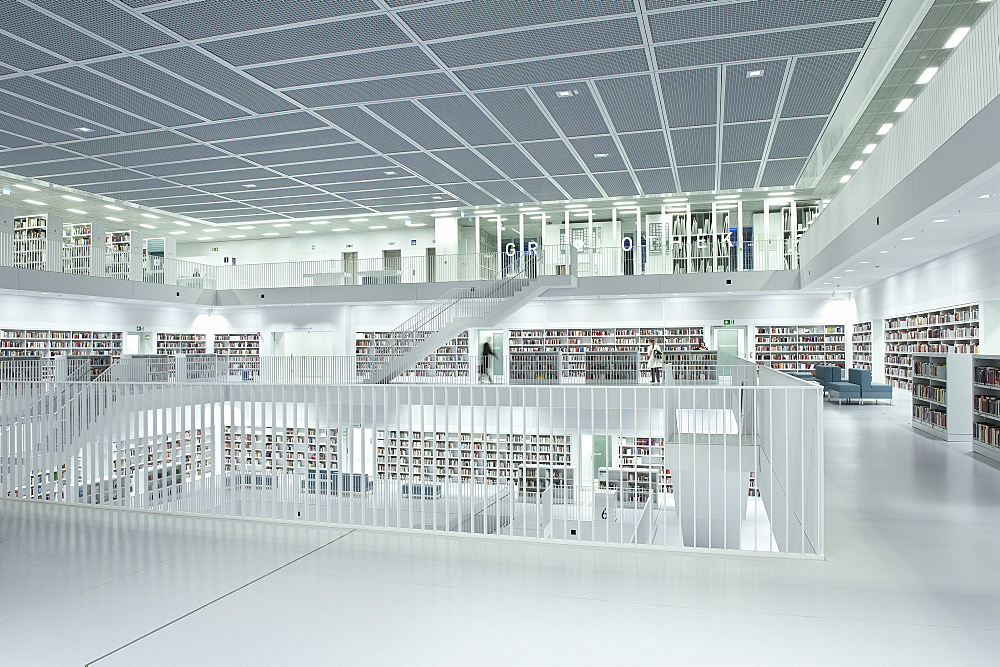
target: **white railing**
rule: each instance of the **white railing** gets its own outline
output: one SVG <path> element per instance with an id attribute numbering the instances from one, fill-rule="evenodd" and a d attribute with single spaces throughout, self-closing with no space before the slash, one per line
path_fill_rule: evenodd
<path id="1" fill-rule="evenodd" d="M 496 387 L 376 386 L 277 384 L 197 384 L 71 383 L 72 406 L 54 411 L 38 408 L 25 417 L 23 404 L 0 382 L 0 492 L 8 497 L 170 512 L 577 543 L 677 549 L 687 548 L 822 556 L 823 542 L 821 397 L 819 387 L 792 384 L 762 371 L 756 386 Z M 38 383 L 20 383 L 22 391 L 36 390 Z M 22 426 L 9 428 L 16 413 Z"/>

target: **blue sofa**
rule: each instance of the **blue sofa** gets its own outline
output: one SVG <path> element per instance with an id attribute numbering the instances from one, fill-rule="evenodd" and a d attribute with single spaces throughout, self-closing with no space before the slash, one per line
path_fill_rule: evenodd
<path id="1" fill-rule="evenodd" d="M 870 370 L 862 369 L 850 369 L 848 373 L 848 378 L 850 382 L 860 387 L 860 400 L 887 400 L 891 403 L 893 396 L 892 387 L 886 384 L 872 383 L 872 374 Z"/>
<path id="2" fill-rule="evenodd" d="M 816 365 L 814 372 L 816 380 L 823 386 L 825 391 L 829 390 L 831 384 L 843 381 L 843 368 L 838 366 L 824 365 Z"/>

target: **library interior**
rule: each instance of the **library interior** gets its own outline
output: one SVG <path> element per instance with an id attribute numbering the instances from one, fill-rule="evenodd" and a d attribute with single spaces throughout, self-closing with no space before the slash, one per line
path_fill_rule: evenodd
<path id="1" fill-rule="evenodd" d="M 9 0 L 0 22 L 0 664 L 26 664 L 462 664 L 682 662 L 993 664 L 999 654 L 1000 396 L 1000 7 L 980 0 Z"/>

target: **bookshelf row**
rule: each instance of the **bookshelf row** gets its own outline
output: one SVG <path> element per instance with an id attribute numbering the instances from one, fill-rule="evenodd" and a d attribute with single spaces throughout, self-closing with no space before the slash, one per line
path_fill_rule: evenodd
<path id="1" fill-rule="evenodd" d="M 872 329 L 873 323 L 870 321 L 854 324 L 852 334 L 852 363 L 853 367 L 870 371 L 873 370 L 873 358 L 872 339 L 873 333 Z"/>
<path id="2" fill-rule="evenodd" d="M 914 356 L 942 356 L 954 353 L 963 354 L 975 354 L 979 352 L 980 341 L 979 316 L 979 305 L 972 304 L 884 319 L 885 360 L 884 371 L 886 382 L 899 389 L 911 391 L 913 383 L 912 372 Z"/>
<path id="3" fill-rule="evenodd" d="M 0 334 L 0 356 L 28 356 L 45 358 L 58 355 L 100 355 L 119 356 L 122 352 L 122 332 L 63 330 L 28 329 L 1 329 Z"/>
<path id="4" fill-rule="evenodd" d="M 410 369 L 400 374 L 404 377 L 470 377 L 470 348 L 468 331 L 464 331 L 440 347 L 432 354 L 419 361 Z M 364 376 L 378 367 L 380 362 L 384 357 L 403 354 L 412 347 L 414 340 L 418 342 L 429 336 L 431 332 L 418 332 L 414 338 L 405 338 L 392 332 L 358 332 L 355 343 L 356 369 L 360 376 Z"/>
<path id="5" fill-rule="evenodd" d="M 811 370 L 817 365 L 829 365 L 846 366 L 846 341 L 844 325 L 812 325 L 804 326 L 782 325 L 780 326 L 757 326 L 755 330 L 754 355 L 757 362 L 762 365 L 781 370 Z"/>

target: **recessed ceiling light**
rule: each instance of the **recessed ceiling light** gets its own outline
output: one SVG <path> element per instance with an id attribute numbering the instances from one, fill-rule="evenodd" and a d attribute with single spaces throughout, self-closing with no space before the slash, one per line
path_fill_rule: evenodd
<path id="1" fill-rule="evenodd" d="M 852 170 L 856 170 L 860 168 L 861 165 L 862 167 L 863 161 L 861 160 L 857 160 L 851 164 L 849 168 Z"/>
<path id="2" fill-rule="evenodd" d="M 124 210 L 123 208 L 118 206 L 112 205 L 104 205 L 104 207 L 111 210 L 120 211 Z"/>
<path id="3" fill-rule="evenodd" d="M 842 276 L 834 276 L 833 279 L 841 279 L 844 277 Z"/>
<path id="4" fill-rule="evenodd" d="M 426 226 L 426 223 L 421 223 L 409 221 L 408 221 L 404 224 L 409 227 L 421 227 Z"/>
<path id="5" fill-rule="evenodd" d="M 892 129 L 893 125 L 892 123 L 886 123 L 881 126 L 877 131 L 877 135 L 885 135 Z"/>
<path id="6" fill-rule="evenodd" d="M 27 203 L 39 206 L 44 206 L 47 205 L 43 202 L 37 201 L 38 200 L 25 199 L 24 202 Z"/>
<path id="7" fill-rule="evenodd" d="M 13 183 L 14 187 L 30 191 L 35 191 L 35 192 L 39 191 L 39 188 L 23 184 L 17 183 Z M 83 201 L 81 198 L 79 201 Z"/>
<path id="8" fill-rule="evenodd" d="M 435 196 L 431 198 L 434 200 L 441 200 L 444 198 L 441 196 Z"/>
<path id="9" fill-rule="evenodd" d="M 120 218 L 110 216 L 106 216 L 105 219 L 116 222 L 124 222 L 124 220 Z"/>
<path id="10" fill-rule="evenodd" d="M 935 223 L 942 223 L 947 222 L 948 219 L 936 219 L 932 221 Z"/>
<path id="11" fill-rule="evenodd" d="M 301 234 L 309 234 L 314 233 L 314 230 L 298 230 L 294 233 Z"/>
<path id="12" fill-rule="evenodd" d="M 169 232 L 172 235 L 182 235 L 187 233 L 186 231 L 180 230 L 177 230 Z"/>
<path id="13" fill-rule="evenodd" d="M 387 229 L 387 226 L 381 225 L 375 225 L 367 227 L 370 229 L 375 230 Z"/>
<path id="14" fill-rule="evenodd" d="M 916 81 L 917 84 L 926 84 L 935 76 L 939 69 L 938 67 L 927 67 L 921 74 Z"/>
<path id="15" fill-rule="evenodd" d="M 429 216 L 435 218 L 439 218 L 450 217 L 455 217 L 453 214 L 449 213 L 434 213 Z"/>
<path id="16" fill-rule="evenodd" d="M 73 129 L 76 131 L 85 133 L 88 132 L 92 132 L 93 130 L 92 128 L 86 127 L 78 127 Z"/>
<path id="17" fill-rule="evenodd" d="M 841 183 L 845 183 L 849 181 L 850 179 L 850 175 L 845 175 L 841 177 L 840 182 Z"/>
<path id="18" fill-rule="evenodd" d="M 141 213 L 140 215 L 143 217 L 151 219 L 159 219 L 159 216 L 147 213 Z"/>
<path id="19" fill-rule="evenodd" d="M 793 196 L 794 192 L 776 192 L 772 193 L 768 193 L 768 197 L 772 197 Z"/>
<path id="20" fill-rule="evenodd" d="M 389 216 L 388 219 L 393 220 L 404 220 L 409 218 L 411 216 L 403 215 L 398 215 L 394 216 Z"/>
<path id="21" fill-rule="evenodd" d="M 280 234 L 276 232 L 266 232 L 261 234 L 263 236 L 277 236 Z"/>
<path id="22" fill-rule="evenodd" d="M 255 228 L 252 226 L 238 226 L 237 229 L 242 230 L 251 230 Z"/>
<path id="23" fill-rule="evenodd" d="M 349 231 L 349 228 L 343 227 L 339 228 L 334 228 L 330 229 L 330 231 L 335 232 L 340 232 Z"/>
<path id="24" fill-rule="evenodd" d="M 914 237 L 904 237 L 900 240 L 905 241 L 910 241 L 914 240 Z"/>
<path id="25" fill-rule="evenodd" d="M 191 223 L 184 221 L 175 220 L 174 223 L 175 224 L 179 226 L 183 226 L 186 227 L 191 226 Z"/>
<path id="26" fill-rule="evenodd" d="M 229 235 L 228 238 L 238 239 L 241 238 L 246 238 L 246 235 L 241 234 L 238 234 L 234 235 Z"/>
<path id="27" fill-rule="evenodd" d="M 474 212 L 477 214 L 491 214 L 497 212 L 493 209 L 486 209 L 478 210 L 478 209 Z"/>
<path id="28" fill-rule="evenodd" d="M 617 202 L 612 202 L 614 206 L 630 206 L 635 205 L 638 203 L 634 201 L 615 201 Z"/>
<path id="29" fill-rule="evenodd" d="M 67 211 L 70 212 L 83 215 L 87 214 L 87 212 L 79 209 L 72 208 L 68 208 Z"/>
<path id="30" fill-rule="evenodd" d="M 395 175 L 398 173 L 395 171 L 384 171 L 383 173 L 386 175 Z"/>
<path id="31" fill-rule="evenodd" d="M 868 264 L 871 262 L 867 261 L 861 261 L 860 264 Z"/>
<path id="32" fill-rule="evenodd" d="M 887 254 L 891 251 L 885 250 L 881 251 L 880 250 L 880 254 Z"/>
<path id="33" fill-rule="evenodd" d="M 608 157 L 609 154 L 605 153 L 595 153 L 594 156 L 596 158 L 604 158 Z"/>
<path id="34" fill-rule="evenodd" d="M 139 226 L 143 228 L 150 229 L 154 229 L 158 228 L 156 226 L 144 223 L 140 223 Z"/>
<path id="35" fill-rule="evenodd" d="M 76 202 L 80 202 L 85 201 L 84 198 L 68 195 L 61 196 L 65 199 Z"/>
<path id="36" fill-rule="evenodd" d="M 754 78 L 763 76 L 764 72 L 763 70 L 748 70 L 746 73 L 746 78 Z"/>
<path id="37" fill-rule="evenodd" d="M 292 225 L 289 223 L 279 223 L 277 224 L 273 224 L 272 226 L 276 228 L 290 227 Z"/>
<path id="38" fill-rule="evenodd" d="M 576 93 L 572 90 L 560 90 L 555 93 L 557 97 L 571 97 Z"/>
<path id="39" fill-rule="evenodd" d="M 894 112 L 899 113 L 905 112 L 913 103 L 913 98 L 903 98 L 898 104 L 894 111 Z"/>
<path id="40" fill-rule="evenodd" d="M 945 43 L 943 47 L 949 49 L 957 47 L 969 32 L 971 27 L 960 27 L 955 29 L 953 33 Z"/>
<path id="41" fill-rule="evenodd" d="M 540 207 L 525 207 L 517 209 L 521 212 L 530 212 L 537 211 L 541 210 Z"/>
<path id="42" fill-rule="evenodd" d="M 252 189 L 257 187 L 257 185 L 255 184 L 250 183 L 246 184 L 243 184 L 242 186 L 243 188 Z"/>
<path id="43" fill-rule="evenodd" d="M 214 240 L 213 237 L 207 236 L 203 237 L 197 237 L 196 241 L 197 240 L 202 241 L 207 241 Z"/>
<path id="44" fill-rule="evenodd" d="M 847 269 L 846 272 L 853 272 L 856 270 L 852 269 Z"/>
<path id="45" fill-rule="evenodd" d="M 978 197 L 978 198 L 983 199 L 987 199 L 991 197 L 993 195 L 989 194 L 983 194 Z M 27 201 L 29 200 L 24 200 Z"/>
<path id="46" fill-rule="evenodd" d="M 349 222 L 365 222 L 369 220 L 370 219 L 362 217 L 360 218 L 353 218 L 349 219 Z"/>
<path id="47" fill-rule="evenodd" d="M 308 224 L 313 225 L 319 225 L 330 224 L 330 221 L 326 220 L 321 220 L 317 221 L 312 221 Z"/>
<path id="48" fill-rule="evenodd" d="M 862 151 L 863 154 L 870 154 L 874 151 L 877 146 L 877 144 L 873 143 L 869 143 L 871 144 L 866 145 L 864 149 Z"/>

